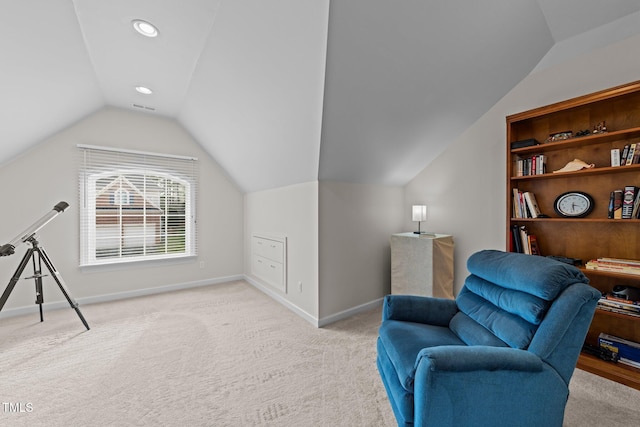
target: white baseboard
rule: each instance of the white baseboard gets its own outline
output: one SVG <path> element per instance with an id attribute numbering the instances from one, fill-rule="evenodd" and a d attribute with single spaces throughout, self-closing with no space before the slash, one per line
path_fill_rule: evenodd
<path id="1" fill-rule="evenodd" d="M 245 274 L 243 279 L 259 290 L 266 294 L 310 323 L 316 327 L 318 327 L 318 319 L 297 306 L 286 299 L 260 282 L 252 278 Z"/>
<path id="2" fill-rule="evenodd" d="M 233 275 L 224 277 L 194 281 L 157 287 L 147 288 L 115 293 L 79 298 L 74 298 L 79 306 L 100 303 L 162 293 L 193 288 L 225 283 L 244 279 L 243 275 Z M 8 309 L 3 309 L 0 313 L 0 319 L 39 312 L 38 305 L 25 306 Z M 43 311 L 57 310 L 70 307 L 69 303 L 65 300 L 42 304 Z"/>
<path id="3" fill-rule="evenodd" d="M 323 327 L 335 322 L 372 309 L 382 304 L 384 298 L 378 299 L 319 319 L 311 315 L 258 281 L 246 275 L 245 274 L 244 280 L 274 299 L 316 327 L 319 328 Z"/>
<path id="4" fill-rule="evenodd" d="M 384 302 L 384 297 L 376 300 L 333 314 L 322 318 L 318 322 L 318 327 L 323 327 L 327 325 L 346 318 L 353 316 L 362 312 L 368 311 L 379 306 Z"/>

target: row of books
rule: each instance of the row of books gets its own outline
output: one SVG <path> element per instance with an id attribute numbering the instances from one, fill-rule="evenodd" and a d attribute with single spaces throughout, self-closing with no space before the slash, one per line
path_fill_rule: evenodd
<path id="1" fill-rule="evenodd" d="M 538 218 L 541 214 L 535 195 L 531 192 L 523 192 L 516 188 L 513 188 L 513 217 L 518 218 Z"/>
<path id="2" fill-rule="evenodd" d="M 628 340 L 615 336 L 603 333 L 600 333 L 598 339 L 598 344 L 600 348 L 607 350 L 617 355 L 619 362 L 633 367 L 640 368 L 640 343 Z"/>
<path id="3" fill-rule="evenodd" d="M 535 235 L 529 233 L 525 226 L 513 225 L 511 227 L 511 251 L 514 252 L 536 255 L 541 255 L 537 239 Z"/>
<path id="4" fill-rule="evenodd" d="M 546 173 L 546 161 L 547 157 L 543 154 L 539 154 L 531 157 L 525 158 L 518 158 L 516 165 L 516 176 L 521 176 L 538 175 Z"/>
<path id="5" fill-rule="evenodd" d="M 640 275 L 640 260 L 631 260 L 615 258 L 598 258 L 588 261 L 585 265 L 586 269 L 613 272 L 625 274 Z"/>
<path id="6" fill-rule="evenodd" d="M 633 301 L 625 300 L 615 297 L 609 294 L 602 296 L 600 300 L 598 301 L 597 308 L 603 310 L 623 314 L 632 315 L 630 316 L 640 317 L 640 306 L 637 302 Z"/>
<path id="7" fill-rule="evenodd" d="M 608 218 L 615 219 L 640 219 L 640 188 L 636 186 L 630 186 L 625 186 L 624 189 L 618 189 L 611 192 L 610 196 L 608 212 Z"/>
<path id="8" fill-rule="evenodd" d="M 611 167 L 623 166 L 640 163 L 640 143 L 633 143 L 625 145 L 621 152 L 620 149 L 611 149 Z"/>

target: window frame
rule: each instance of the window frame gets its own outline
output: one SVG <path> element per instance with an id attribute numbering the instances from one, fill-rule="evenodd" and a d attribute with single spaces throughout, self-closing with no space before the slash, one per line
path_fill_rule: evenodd
<path id="1" fill-rule="evenodd" d="M 125 264 L 161 260 L 182 259 L 197 256 L 197 222 L 196 218 L 197 202 L 198 172 L 197 157 L 177 156 L 131 150 L 85 145 L 79 144 L 80 154 L 79 176 L 80 222 L 80 267 Z M 127 179 L 127 175 L 138 175 L 163 179 L 177 183 L 184 187 L 185 196 L 184 231 L 184 251 L 176 252 L 169 250 L 166 227 L 163 236 L 166 244 L 162 253 L 146 254 L 146 213 L 143 213 L 143 255 L 124 255 L 122 243 L 118 248 L 118 256 L 99 258 L 96 251 L 98 230 L 97 221 L 97 181 L 111 176 Z M 87 160 L 87 154 L 99 159 L 104 153 L 108 156 L 116 156 L 124 158 L 122 162 L 97 161 L 97 166 Z M 126 238 L 124 225 L 120 220 L 117 237 L 121 242 Z M 123 205 L 114 199 L 114 207 L 117 207 L 121 218 Z M 165 205 L 162 216 L 166 224 L 170 218 Z M 178 166 L 172 168 L 174 158 Z M 160 158 L 162 166 L 155 160 Z M 191 171 L 184 165 L 191 166 Z"/>

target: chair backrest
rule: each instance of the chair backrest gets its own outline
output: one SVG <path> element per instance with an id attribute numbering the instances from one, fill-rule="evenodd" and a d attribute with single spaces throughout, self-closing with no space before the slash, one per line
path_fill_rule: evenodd
<path id="1" fill-rule="evenodd" d="M 576 267 L 544 257 L 490 250 L 474 253 L 467 261 L 467 267 L 470 273 L 456 299 L 459 311 L 449 325 L 452 331 L 468 345 L 482 345 L 505 346 L 532 351 L 554 366 L 568 382 L 600 294 L 588 285 L 588 279 Z M 567 353 L 572 354 L 573 362 L 567 360 Z"/>

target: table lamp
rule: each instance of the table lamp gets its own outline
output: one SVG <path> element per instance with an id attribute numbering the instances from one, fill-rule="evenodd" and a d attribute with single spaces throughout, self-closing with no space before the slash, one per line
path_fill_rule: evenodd
<path id="1" fill-rule="evenodd" d="M 420 231 L 420 224 L 422 221 L 426 221 L 427 217 L 427 205 L 412 205 L 412 220 L 418 223 L 418 231 L 412 232 L 415 234 L 425 234 L 425 232 Z"/>

